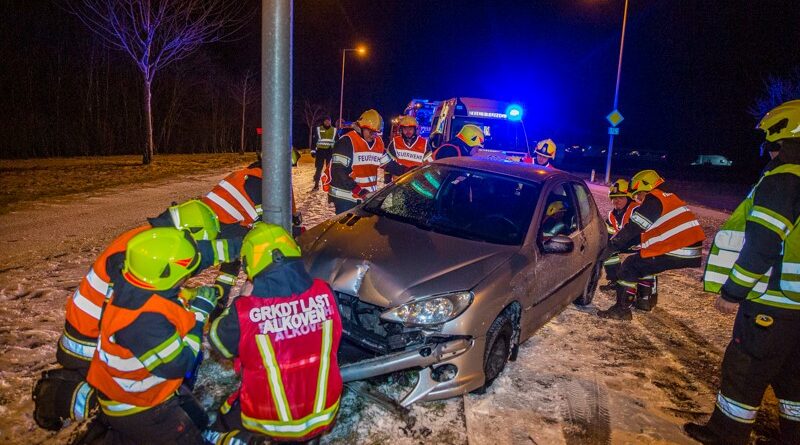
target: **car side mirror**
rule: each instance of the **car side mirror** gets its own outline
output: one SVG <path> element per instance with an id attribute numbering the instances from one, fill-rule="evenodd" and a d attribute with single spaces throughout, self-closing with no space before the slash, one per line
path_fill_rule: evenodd
<path id="1" fill-rule="evenodd" d="M 574 243 L 571 238 L 563 235 L 557 235 L 545 240 L 542 246 L 543 248 L 543 252 L 546 253 L 562 254 L 572 252 L 574 248 Z"/>

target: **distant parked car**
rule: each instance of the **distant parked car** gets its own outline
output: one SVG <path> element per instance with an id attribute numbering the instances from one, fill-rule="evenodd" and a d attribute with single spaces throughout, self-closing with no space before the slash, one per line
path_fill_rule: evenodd
<path id="1" fill-rule="evenodd" d="M 732 165 L 732 161 L 726 157 L 722 155 L 700 155 L 690 164 L 693 166 L 708 166 L 729 167 Z"/>
<path id="2" fill-rule="evenodd" d="M 439 160 L 404 175 L 360 205 L 309 230 L 298 239 L 311 274 L 331 282 L 341 311 L 345 336 L 340 353 L 344 381 L 359 380 L 401 370 L 420 370 L 415 388 L 399 402 L 406 407 L 414 402 L 449 398 L 490 385 L 515 356 L 518 346 L 570 303 L 588 305 L 592 299 L 602 266 L 599 256 L 607 243 L 606 227 L 589 190 L 582 180 L 565 172 L 541 169 L 524 163 L 462 157 Z M 346 345 L 350 351 L 347 360 L 342 355 Z"/>

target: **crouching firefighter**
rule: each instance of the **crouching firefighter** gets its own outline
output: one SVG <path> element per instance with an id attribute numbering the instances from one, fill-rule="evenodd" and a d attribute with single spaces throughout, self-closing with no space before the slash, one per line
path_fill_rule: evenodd
<path id="1" fill-rule="evenodd" d="M 242 292 L 212 325 L 209 334 L 211 345 L 225 357 L 233 359 L 235 368 L 241 374 L 241 386 L 224 402 L 216 426 L 203 434 L 208 442 L 221 444 L 233 443 L 234 438 L 245 442 L 254 436 L 265 436 L 278 441 L 308 441 L 318 438 L 333 427 L 339 406 L 342 389 L 342 382 L 337 360 L 337 353 L 342 333 L 341 321 L 332 290 L 324 281 L 311 278 L 304 268 L 299 247 L 283 228 L 259 222 L 243 240 L 242 257 L 249 280 Z"/>
<path id="2" fill-rule="evenodd" d="M 109 272 L 114 284 L 113 291 L 102 312 L 97 349 L 90 366 L 87 379 L 96 392 L 101 409 L 100 421 L 107 429 L 105 440 L 106 444 L 163 443 L 195 444 L 202 442 L 201 431 L 206 427 L 207 418 L 202 408 L 183 385 L 186 374 L 193 371 L 200 349 L 204 327 L 221 291 L 217 286 L 181 290 L 182 283 L 201 268 L 202 256 L 194 240 L 188 233 L 172 228 L 155 228 L 138 233 L 128 242 L 121 267 L 110 259 Z"/>
<path id="3" fill-rule="evenodd" d="M 632 320 L 631 308 L 635 303 L 637 308 L 648 311 L 655 307 L 657 294 L 653 294 L 653 278 L 641 279 L 668 270 L 701 266 L 702 245 L 705 235 L 696 217 L 684 202 L 674 194 L 661 189 L 664 179 L 653 170 L 643 170 L 632 177 L 630 191 L 639 206 L 632 211 L 630 222 L 626 225 L 610 240 L 607 253 L 616 253 L 640 244 L 640 250 L 626 258 L 621 264 L 617 278 L 617 299 L 615 304 L 607 310 L 597 312 L 600 317 L 627 320 Z"/>
<path id="4" fill-rule="evenodd" d="M 689 436 L 704 444 L 747 444 L 766 388 L 772 386 L 779 404 L 780 444 L 800 444 L 800 315 L 800 99 L 785 103 L 768 112 L 756 127 L 766 132 L 765 148 L 769 151 L 771 159 L 759 181 L 717 234 L 711 249 L 704 278 L 705 290 L 720 293 L 714 306 L 723 313 L 736 313 L 731 341 L 726 349 L 721 367 L 721 381 L 714 411 L 707 425 L 687 424 L 683 428 Z"/>
<path id="5" fill-rule="evenodd" d="M 609 239 L 619 232 L 623 227 L 629 223 L 632 213 L 639 205 L 631 199 L 629 188 L 629 181 L 625 179 L 619 179 L 610 186 L 608 196 L 612 203 L 612 207 L 607 216 L 606 223 Z M 619 253 L 615 252 L 604 261 L 603 265 L 608 282 L 604 285 L 599 286 L 603 290 L 607 290 L 616 289 L 617 275 L 622 261 Z"/>

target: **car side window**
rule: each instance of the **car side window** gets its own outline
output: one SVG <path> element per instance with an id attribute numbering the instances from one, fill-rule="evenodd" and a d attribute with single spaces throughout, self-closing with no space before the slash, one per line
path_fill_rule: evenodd
<path id="1" fill-rule="evenodd" d="M 565 184 L 560 184 L 549 193 L 544 204 L 545 208 L 539 228 L 539 235 L 540 239 L 546 239 L 558 235 L 562 235 L 569 236 L 578 230 L 578 223 L 577 212 L 572 197 L 567 191 Z"/>
<path id="2" fill-rule="evenodd" d="M 584 184 L 572 183 L 572 186 L 575 193 L 575 197 L 578 203 L 578 207 L 580 215 L 582 229 L 591 223 L 595 214 L 591 198 L 589 192 Z"/>

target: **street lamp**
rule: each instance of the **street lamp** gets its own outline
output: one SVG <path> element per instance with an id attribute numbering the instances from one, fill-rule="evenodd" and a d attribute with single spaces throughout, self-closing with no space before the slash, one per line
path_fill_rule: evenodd
<path id="1" fill-rule="evenodd" d="M 617 72 L 613 111 L 617 110 L 618 104 L 618 98 L 620 82 L 621 67 L 623 52 L 626 26 L 628 9 L 628 0 L 625 0 L 623 19 L 619 54 L 618 67 Z M 610 183 L 610 176 L 613 148 L 614 134 L 609 130 L 609 140 L 607 158 L 605 176 L 605 182 L 606 184 Z"/>
<path id="2" fill-rule="evenodd" d="M 340 123 L 344 122 L 342 114 L 343 112 L 343 105 L 344 83 L 345 64 L 346 56 L 346 52 L 355 52 L 360 55 L 366 54 L 366 47 L 362 46 L 358 46 L 357 48 L 350 48 L 342 50 L 342 61 L 341 80 L 340 97 L 339 110 L 339 114 L 338 118 Z"/>

